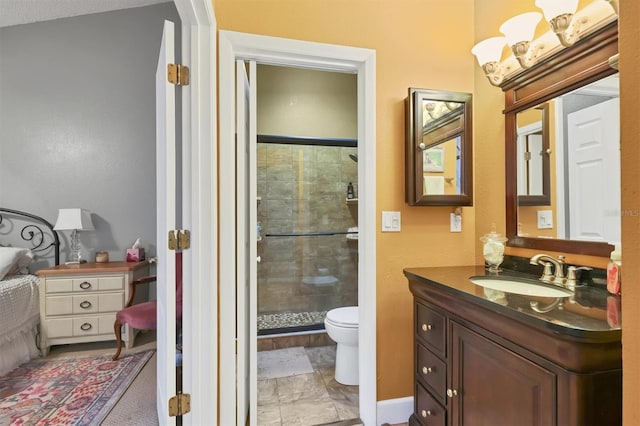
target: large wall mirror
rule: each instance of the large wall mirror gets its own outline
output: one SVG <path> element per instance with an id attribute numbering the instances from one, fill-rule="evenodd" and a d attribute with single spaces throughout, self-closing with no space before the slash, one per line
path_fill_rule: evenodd
<path id="1" fill-rule="evenodd" d="M 565 49 L 536 65 L 502 86 L 506 96 L 505 110 L 507 231 L 508 245 L 518 247 L 601 256 L 608 256 L 615 244 L 619 244 L 621 239 L 620 165 L 619 136 L 619 88 L 617 71 L 609 65 L 609 59 L 617 54 L 617 21 L 594 32 L 571 47 Z"/>
<path id="2" fill-rule="evenodd" d="M 406 200 L 408 204 L 421 206 L 468 206 L 473 204 L 472 189 L 472 125 L 471 94 L 410 88 L 407 100 L 406 117 L 407 121 L 406 138 Z"/>

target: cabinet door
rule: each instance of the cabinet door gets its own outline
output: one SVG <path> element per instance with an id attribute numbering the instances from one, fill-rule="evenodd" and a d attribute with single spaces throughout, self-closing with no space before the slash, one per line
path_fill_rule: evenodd
<path id="1" fill-rule="evenodd" d="M 451 321 L 452 388 L 447 391 L 450 397 L 450 413 L 453 425 L 551 425 L 556 424 L 556 375 L 550 371 L 457 323 Z"/>

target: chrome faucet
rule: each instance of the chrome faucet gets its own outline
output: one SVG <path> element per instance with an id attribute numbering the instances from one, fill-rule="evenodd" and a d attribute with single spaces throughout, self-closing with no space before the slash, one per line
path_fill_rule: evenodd
<path id="1" fill-rule="evenodd" d="M 564 272 L 564 256 L 558 256 L 557 259 L 549 255 L 540 253 L 533 256 L 530 260 L 530 264 L 535 265 L 544 265 L 544 272 L 540 279 L 545 282 L 563 286 L 565 285 L 566 280 Z M 554 271 L 552 274 L 550 266 L 552 263 L 554 266 Z"/>
<path id="2" fill-rule="evenodd" d="M 571 290 L 575 290 L 575 286 L 579 285 L 578 276 L 579 272 L 584 270 L 587 271 L 592 270 L 592 268 L 584 266 L 577 267 L 573 266 L 569 266 L 567 269 L 567 276 L 566 280 L 565 287 Z"/>

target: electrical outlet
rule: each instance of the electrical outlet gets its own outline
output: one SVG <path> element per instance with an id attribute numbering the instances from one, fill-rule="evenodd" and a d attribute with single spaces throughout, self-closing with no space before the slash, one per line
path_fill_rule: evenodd
<path id="1" fill-rule="evenodd" d="M 400 212 L 392 211 L 382 211 L 382 232 L 400 232 L 401 228 L 401 217 Z"/>
<path id="2" fill-rule="evenodd" d="M 549 229 L 553 228 L 553 224 L 552 211 L 550 210 L 540 210 L 538 211 L 537 212 L 537 228 L 540 229 Z"/>
<path id="3" fill-rule="evenodd" d="M 461 232 L 462 230 L 462 216 L 459 214 L 454 213 L 450 213 L 450 232 Z"/>

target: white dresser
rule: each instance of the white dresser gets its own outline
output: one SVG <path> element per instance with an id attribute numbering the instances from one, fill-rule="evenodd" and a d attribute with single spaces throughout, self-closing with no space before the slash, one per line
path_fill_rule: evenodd
<path id="1" fill-rule="evenodd" d="M 70 265 L 61 265 L 35 272 L 40 278 L 40 345 L 43 356 L 48 355 L 49 347 L 53 345 L 111 340 L 115 340 L 114 327 L 115 313 L 123 308 L 129 297 L 129 282 L 149 274 L 148 261 L 141 262 L 123 262 L 89 263 Z M 148 300 L 148 286 L 138 286 L 134 303 Z M 123 329 L 122 338 L 127 348 L 132 346 L 134 335 L 126 325 Z"/>

